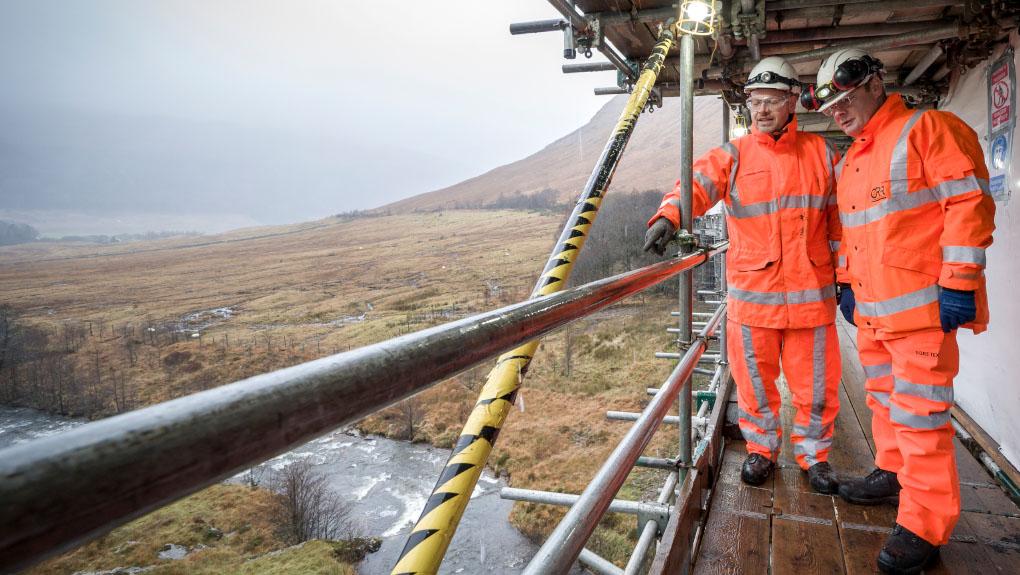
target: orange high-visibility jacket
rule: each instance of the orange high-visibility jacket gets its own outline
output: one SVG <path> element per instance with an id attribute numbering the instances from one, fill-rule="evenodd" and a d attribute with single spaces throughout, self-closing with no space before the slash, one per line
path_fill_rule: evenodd
<path id="1" fill-rule="evenodd" d="M 874 329 L 879 340 L 923 330 L 940 329 L 938 298 L 940 287 L 976 291 L 977 317 L 969 326 L 976 334 L 985 329 L 989 318 L 984 273 L 986 248 L 992 243 L 995 204 L 988 191 L 988 172 L 976 133 L 954 114 L 938 111 L 914 111 L 907 108 L 898 94 L 890 95 L 855 140 L 837 169 L 839 215 L 844 230 L 837 268 L 838 281 L 851 284 L 856 298 L 855 321 L 859 327 Z"/>
<path id="2" fill-rule="evenodd" d="M 835 252 L 839 247 L 840 231 L 836 206 L 834 169 L 839 154 L 819 136 L 798 131 L 795 116 L 777 141 L 754 128 L 752 133 L 713 149 L 695 162 L 693 168 L 693 217 L 701 216 L 721 199 L 724 203 L 731 246 L 727 253 L 728 317 L 741 324 L 778 329 L 814 327 L 834 322 L 835 316 Z M 678 181 L 676 187 L 665 198 L 649 224 L 664 216 L 679 228 L 679 185 Z"/>

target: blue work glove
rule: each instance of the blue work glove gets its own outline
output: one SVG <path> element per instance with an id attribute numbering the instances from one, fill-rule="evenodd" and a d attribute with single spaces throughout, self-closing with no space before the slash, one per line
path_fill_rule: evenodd
<path id="1" fill-rule="evenodd" d="M 974 292 L 944 288 L 940 288 L 939 307 L 942 330 L 947 333 L 958 328 L 959 326 L 972 321 L 976 318 L 976 308 Z"/>
<path id="2" fill-rule="evenodd" d="M 851 287 L 847 284 L 841 284 L 839 303 L 840 310 L 846 321 L 855 326 L 854 317 L 854 312 L 856 305 L 855 297 Z"/>

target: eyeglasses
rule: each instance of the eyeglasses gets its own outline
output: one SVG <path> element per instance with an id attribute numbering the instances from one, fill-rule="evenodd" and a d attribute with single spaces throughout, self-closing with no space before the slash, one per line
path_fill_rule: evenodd
<path id="1" fill-rule="evenodd" d="M 847 93 L 842 99 L 828 107 L 822 111 L 823 115 L 830 117 L 834 116 L 838 112 L 846 112 L 855 100 L 855 92 L 857 88 L 854 88 Z"/>
<path id="2" fill-rule="evenodd" d="M 787 99 L 775 98 L 749 98 L 746 103 L 749 109 L 754 110 L 759 110 L 765 108 L 774 109 L 778 108 L 787 102 Z"/>

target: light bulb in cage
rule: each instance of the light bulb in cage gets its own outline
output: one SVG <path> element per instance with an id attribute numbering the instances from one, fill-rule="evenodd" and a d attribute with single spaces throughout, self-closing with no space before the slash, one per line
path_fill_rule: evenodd
<path id="1" fill-rule="evenodd" d="M 688 34 L 695 35 L 711 35 L 714 31 L 714 21 L 716 12 L 714 2 L 714 0 L 684 0 L 681 5 L 680 10 L 680 18 L 678 24 L 680 30 Z"/>
<path id="2" fill-rule="evenodd" d="M 686 16 L 690 19 L 701 22 L 703 22 L 708 18 L 711 13 L 711 7 L 703 1 L 693 1 L 686 4 Z"/>
<path id="3" fill-rule="evenodd" d="M 738 112 L 733 117 L 733 126 L 730 132 L 730 139 L 737 139 L 750 133 L 750 131 L 746 116 L 742 113 Z"/>

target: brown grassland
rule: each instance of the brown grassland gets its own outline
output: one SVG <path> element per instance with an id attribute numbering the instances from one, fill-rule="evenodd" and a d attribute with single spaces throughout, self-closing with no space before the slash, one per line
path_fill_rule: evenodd
<path id="1" fill-rule="evenodd" d="M 98 417 L 162 401 L 504 305 L 527 297 L 559 230 L 562 214 L 460 210 L 383 216 L 340 217 L 294 226 L 241 230 L 227 234 L 105 246 L 37 244 L 0 249 L 0 300 L 20 326 L 37 330 L 51 350 L 71 362 L 77 383 L 61 382 L 46 374 L 42 358 L 25 364 L 17 377 L 22 401 L 57 411 Z M 668 373 L 669 363 L 651 359 L 652 351 L 670 348 L 670 337 L 665 331 L 671 300 L 638 296 L 547 336 L 529 372 L 517 410 L 512 412 L 490 459 L 490 466 L 517 487 L 579 493 L 625 431 L 628 424 L 605 421 L 606 409 L 639 410 L 646 401 L 645 388 L 658 385 Z M 311 544 L 267 557 L 284 547 L 258 519 L 264 495 L 242 496 L 243 487 L 219 485 L 141 519 L 40 568 L 37 572 L 54 573 L 128 565 L 163 564 L 158 573 L 345 573 L 348 568 L 329 557 L 329 546 Z M 412 418 L 400 405 L 383 410 L 358 424 L 364 431 L 448 446 L 455 441 L 489 367 L 485 364 L 442 383 L 417 396 Z M 628 516 L 607 516 L 588 548 L 617 561 L 624 560 L 635 535 L 636 521 Z M 157 562 L 153 548 L 168 541 L 202 543 L 200 525 L 214 525 L 225 532 L 248 533 L 203 543 L 209 547 L 180 563 Z M 550 531 L 563 510 L 518 503 L 510 520 L 536 542 Z M 635 470 L 620 498 L 654 497 L 662 478 L 659 471 Z M 645 454 L 674 456 L 676 436 L 665 429 Z M 11 386 L 11 376 L 0 374 L 0 384 Z M 194 317 L 181 328 L 181 317 Z"/>

